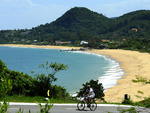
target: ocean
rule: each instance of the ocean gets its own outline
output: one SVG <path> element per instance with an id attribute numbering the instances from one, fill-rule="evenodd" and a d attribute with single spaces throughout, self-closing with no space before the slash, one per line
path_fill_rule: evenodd
<path id="1" fill-rule="evenodd" d="M 26 73 L 32 76 L 36 76 L 36 73 L 40 73 L 44 71 L 39 68 L 40 63 L 41 64 L 45 64 L 48 60 L 49 63 L 53 62 L 62 63 L 68 66 L 68 69 L 57 73 L 56 76 L 58 79 L 54 84 L 60 85 L 67 89 L 67 91 L 71 93 L 72 94 L 78 91 L 82 86 L 82 84 L 92 79 L 95 80 L 99 80 L 103 85 L 105 90 L 106 89 L 107 89 L 115 85 L 116 85 L 118 79 L 120 79 L 124 73 L 122 69 L 120 68 L 119 63 L 105 56 L 87 53 L 86 52 L 82 52 L 74 51 L 76 52 L 66 51 L 61 51 L 57 49 L 48 49 L 30 48 L 10 47 L 4 47 L 0 46 L 0 59 L 7 65 L 9 69 L 18 71 Z M 31 73 L 35 71 L 35 74 Z"/>

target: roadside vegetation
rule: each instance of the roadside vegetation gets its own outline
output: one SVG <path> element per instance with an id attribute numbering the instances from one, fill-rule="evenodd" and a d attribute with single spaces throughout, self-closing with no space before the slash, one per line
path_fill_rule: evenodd
<path id="1" fill-rule="evenodd" d="M 67 68 L 67 66 L 63 64 L 55 63 L 50 63 L 46 62 L 46 63 L 39 66 L 45 70 L 45 73 L 39 73 L 34 77 L 28 75 L 21 72 L 13 71 L 8 69 L 6 65 L 0 60 L 0 101 L 3 103 L 0 103 L 0 113 L 7 113 L 8 107 L 8 103 L 6 102 L 32 102 L 39 103 L 39 107 L 40 107 L 40 112 L 38 113 L 48 113 L 49 111 L 53 106 L 51 103 L 71 103 L 75 102 L 69 95 L 69 94 L 66 90 L 66 89 L 60 86 L 54 85 L 53 84 L 57 79 L 55 76 L 56 73 L 62 70 L 66 70 Z M 20 109 L 17 113 L 22 113 L 24 112 Z M 40 104 L 41 103 L 46 103 L 44 106 Z M 47 98 L 47 99 L 45 98 L 46 96 Z M 28 112 L 31 113 L 31 111 Z"/>
<path id="2" fill-rule="evenodd" d="M 66 89 L 60 86 L 54 85 L 53 84 L 57 79 L 55 76 L 56 73 L 62 70 L 66 70 L 67 68 L 67 66 L 63 64 L 54 63 L 50 63 L 46 62 L 45 64 L 41 65 L 46 71 L 46 73 L 41 73 L 34 77 L 28 75 L 21 72 L 13 71 L 8 69 L 6 65 L 0 60 L 0 92 L 4 92 L 2 93 L 0 93 L 0 98 L 3 99 L 5 98 L 3 97 L 18 95 L 18 97 L 21 96 L 29 96 L 33 97 L 36 96 L 47 97 L 47 91 L 50 90 L 49 98 L 67 98 L 69 97 L 69 93 L 66 90 Z"/>
<path id="3" fill-rule="evenodd" d="M 43 104 L 39 103 L 39 108 L 40 108 L 39 112 L 36 113 L 50 113 L 50 109 L 53 107 L 53 103 L 52 105 L 48 100 L 46 104 L 45 102 L 45 105 L 41 105 Z M 7 111 L 9 106 L 9 102 L 8 104 L 5 100 L 3 103 L 0 103 L 0 113 L 8 113 L 8 111 Z M 24 113 L 24 112 L 21 108 L 15 113 Z M 32 111 L 30 110 L 27 112 L 25 113 L 32 113 Z"/>
<path id="4" fill-rule="evenodd" d="M 60 98 L 52 98 L 46 99 L 49 97 L 37 96 L 30 96 L 18 95 L 15 95 L 11 96 L 5 96 L 5 100 L 5 101 L 8 102 L 23 102 L 27 103 L 25 102 L 30 103 L 46 103 L 48 100 L 52 103 L 76 103 L 77 102 L 76 99 L 72 99 L 72 97 Z M 0 101 L 3 101 L 4 99 L 2 98 L 1 97 Z"/>

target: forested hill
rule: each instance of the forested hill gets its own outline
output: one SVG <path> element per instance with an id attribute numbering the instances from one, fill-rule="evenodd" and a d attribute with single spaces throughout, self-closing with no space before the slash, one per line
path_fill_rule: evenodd
<path id="1" fill-rule="evenodd" d="M 113 33 L 111 33 L 112 36 L 112 34 L 116 35 L 116 38 L 120 38 L 118 37 L 125 38 L 144 38 L 148 39 L 149 38 L 150 40 L 150 10 L 138 10 L 140 11 L 135 11 L 124 15 L 117 18 L 113 19 L 115 22 L 115 26 L 113 26 Z"/>
<path id="2" fill-rule="evenodd" d="M 89 9 L 81 7 L 75 7 L 66 12 L 66 13 L 55 21 L 54 22 L 39 26 L 31 29 L 15 30 L 1 30 L 0 33 L 0 43 L 26 43 L 31 44 L 35 43 L 42 44 L 54 44 L 55 41 L 70 41 L 73 43 L 77 43 L 77 42 L 82 40 L 86 40 L 90 41 L 91 40 L 104 39 L 119 40 L 117 39 L 139 38 L 150 39 L 150 10 L 142 10 L 129 13 L 119 17 L 113 18 L 108 18 L 103 15 L 89 10 Z"/>

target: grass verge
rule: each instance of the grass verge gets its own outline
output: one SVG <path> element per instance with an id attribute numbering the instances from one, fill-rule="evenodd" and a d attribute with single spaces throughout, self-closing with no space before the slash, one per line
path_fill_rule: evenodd
<path id="1" fill-rule="evenodd" d="M 45 103 L 48 101 L 44 98 L 46 97 L 34 96 L 36 97 L 24 96 L 20 96 L 16 95 L 14 96 L 8 96 L 5 98 L 5 101 L 10 102 L 23 102 L 38 103 Z M 49 100 L 51 101 L 49 102 L 54 103 L 75 103 L 78 101 L 71 99 L 73 98 L 60 99 L 56 99 L 53 98 Z M 0 99 L 0 101 L 3 101 L 4 99 Z"/>

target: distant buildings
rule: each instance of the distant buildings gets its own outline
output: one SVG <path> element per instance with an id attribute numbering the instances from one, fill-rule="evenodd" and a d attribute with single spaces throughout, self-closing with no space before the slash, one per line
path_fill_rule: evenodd
<path id="1" fill-rule="evenodd" d="M 58 45 L 71 44 L 71 41 L 55 41 L 55 44 Z"/>
<path id="2" fill-rule="evenodd" d="M 103 40 L 105 39 L 101 40 L 101 42 L 110 42 L 110 40 Z"/>
<path id="3" fill-rule="evenodd" d="M 138 32 L 138 30 L 139 29 L 135 28 L 130 29 L 135 32 Z"/>

